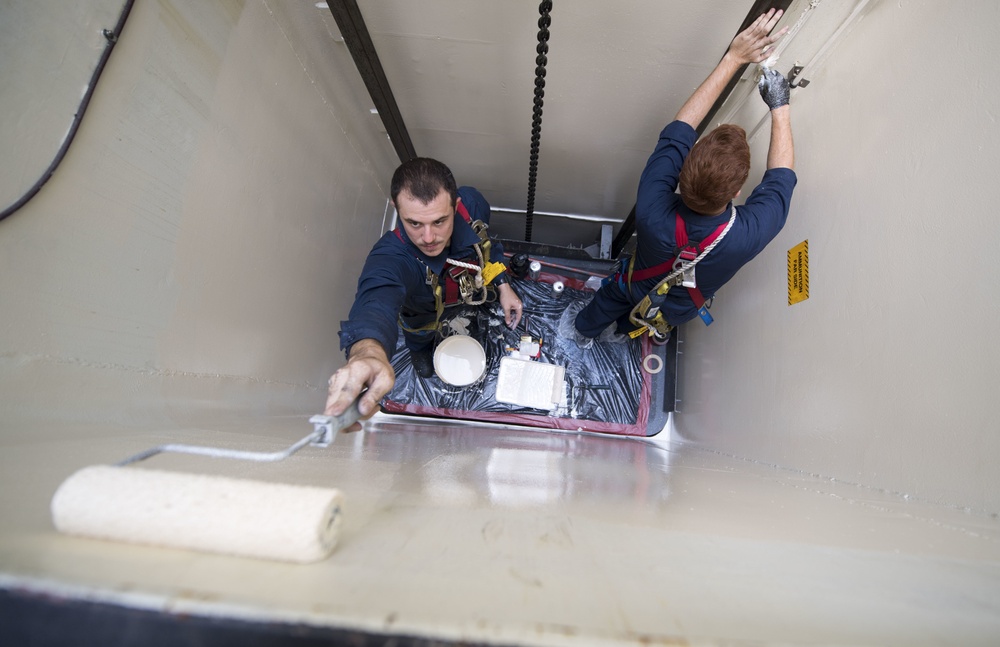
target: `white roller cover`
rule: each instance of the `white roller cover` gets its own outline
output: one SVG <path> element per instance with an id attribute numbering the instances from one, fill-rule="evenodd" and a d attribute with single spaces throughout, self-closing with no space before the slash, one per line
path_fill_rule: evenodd
<path id="1" fill-rule="evenodd" d="M 60 532 L 91 537 L 295 562 L 310 562 L 326 558 L 335 546 L 341 521 L 342 494 L 336 489 L 293 485 L 125 467 L 91 466 L 74 473 L 56 491 L 51 504 L 54 524 Z"/>

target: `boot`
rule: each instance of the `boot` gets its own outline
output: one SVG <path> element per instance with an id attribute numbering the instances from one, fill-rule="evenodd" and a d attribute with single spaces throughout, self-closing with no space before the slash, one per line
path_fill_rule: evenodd
<path id="1" fill-rule="evenodd" d="M 423 378 L 429 378 L 434 375 L 433 356 L 433 351 L 429 350 L 423 350 L 421 351 L 411 351 L 410 355 L 412 365 L 416 374 Z"/>

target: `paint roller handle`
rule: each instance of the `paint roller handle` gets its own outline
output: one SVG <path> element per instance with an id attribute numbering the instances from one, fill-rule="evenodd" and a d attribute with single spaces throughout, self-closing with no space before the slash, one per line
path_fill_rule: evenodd
<path id="1" fill-rule="evenodd" d="M 354 425 L 361 417 L 359 409 L 360 397 L 353 401 L 345 411 L 338 416 L 316 415 L 311 417 L 310 421 L 314 426 L 314 431 L 301 439 L 284 450 L 272 452 L 262 452 L 183 444 L 167 444 L 154 447 L 129 457 L 117 463 L 116 466 L 122 466 L 141 461 L 161 453 L 178 453 L 216 458 L 222 458 L 263 462 L 273 462 L 282 460 L 292 455 L 307 444 L 319 447 L 327 447 L 332 442 L 336 432 Z"/>
<path id="2" fill-rule="evenodd" d="M 350 347 L 348 363 L 333 374 L 329 380 L 328 397 L 324 411 L 325 415 L 338 416 L 344 413 L 354 400 L 359 400 L 358 406 L 362 419 L 366 419 L 378 411 L 380 399 L 391 390 L 395 382 L 395 372 L 382 345 L 377 340 L 365 338 L 356 342 Z M 344 430 L 351 431 L 360 429 L 360 424 Z"/>
<path id="3" fill-rule="evenodd" d="M 329 445 L 338 431 L 347 430 L 362 419 L 359 406 L 362 396 L 358 396 L 343 413 L 335 416 L 323 414 L 314 415 L 310 419 L 310 423 L 314 424 L 314 434 L 311 442 L 314 446 L 325 447 Z"/>

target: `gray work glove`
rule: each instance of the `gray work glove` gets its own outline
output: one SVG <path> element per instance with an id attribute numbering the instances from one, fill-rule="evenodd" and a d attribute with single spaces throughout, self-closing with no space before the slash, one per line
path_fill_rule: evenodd
<path id="1" fill-rule="evenodd" d="M 763 99 L 771 111 L 789 103 L 790 87 L 787 80 L 777 71 L 766 67 L 758 83 L 758 88 Z"/>

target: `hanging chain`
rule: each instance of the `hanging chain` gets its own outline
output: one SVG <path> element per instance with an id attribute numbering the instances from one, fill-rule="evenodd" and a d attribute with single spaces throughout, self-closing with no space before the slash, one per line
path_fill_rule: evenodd
<path id="1" fill-rule="evenodd" d="M 538 35 L 537 55 L 536 59 L 534 100 L 528 186 L 525 231 L 525 241 L 530 242 L 532 237 L 532 231 L 534 204 L 542 114 L 548 46 L 549 34 L 549 27 L 551 23 L 550 13 L 553 5 L 552 0 L 543 0 L 539 6 L 540 17 L 538 21 L 539 30 Z"/>

